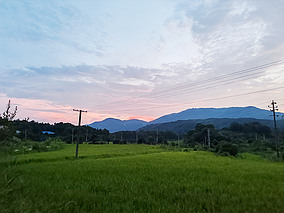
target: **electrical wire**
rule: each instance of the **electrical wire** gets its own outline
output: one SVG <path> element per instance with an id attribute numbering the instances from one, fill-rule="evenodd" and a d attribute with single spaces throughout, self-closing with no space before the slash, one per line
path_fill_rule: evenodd
<path id="1" fill-rule="evenodd" d="M 125 100 L 112 102 L 105 104 L 97 105 L 94 107 L 112 107 L 112 105 L 125 104 L 127 101 L 127 105 L 136 104 L 147 101 L 159 99 L 166 98 L 179 95 L 186 93 L 194 92 L 198 91 L 205 90 L 216 87 L 226 85 L 243 81 L 248 80 L 265 75 L 263 70 L 274 66 L 284 64 L 284 60 L 277 61 L 262 65 L 246 69 L 228 74 L 222 75 L 218 77 L 211 78 L 197 82 L 167 89 L 160 91 L 160 93 L 155 93 L 147 95 L 142 95 L 137 97 L 138 100 Z"/>
<path id="2" fill-rule="evenodd" d="M 278 90 L 280 89 L 284 89 L 284 87 L 278 87 L 274 88 L 268 89 L 244 93 L 232 95 L 219 97 L 214 98 L 204 99 L 196 101 L 185 103 L 181 103 L 177 104 L 177 103 L 172 104 L 168 104 L 163 106 L 160 105 L 160 106 L 149 107 L 139 108 L 116 109 L 116 111 L 123 112 L 134 111 L 138 111 L 142 110 L 146 111 L 147 110 L 161 108 L 174 106 L 181 105 L 191 105 L 199 103 L 208 102 L 219 100 L 232 98 L 237 97 L 244 96 L 261 93 Z"/>

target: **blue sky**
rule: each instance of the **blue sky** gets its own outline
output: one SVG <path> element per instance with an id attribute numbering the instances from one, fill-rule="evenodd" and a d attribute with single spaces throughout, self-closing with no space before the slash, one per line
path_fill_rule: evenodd
<path id="1" fill-rule="evenodd" d="M 283 26 L 284 14 L 284 2 L 280 0 L 239 1 L 197 0 L 190 1 L 182 0 L 157 0 L 153 1 L 113 0 L 82 1 L 76 0 L 49 1 L 35 0 L 0 0 L 0 110 L 4 111 L 9 98 L 19 109 L 18 118 L 28 117 L 37 121 L 52 122 L 76 122 L 78 116 L 72 112 L 73 107 L 88 110 L 83 122 L 88 123 L 110 117 L 123 119 L 136 118 L 150 120 L 169 113 L 177 112 L 188 108 L 244 106 L 253 105 L 265 109 L 272 99 L 278 101 L 279 108 L 283 113 L 284 71 L 284 30 Z M 261 66 L 265 64 L 271 64 L 255 70 L 239 73 L 242 70 Z"/>

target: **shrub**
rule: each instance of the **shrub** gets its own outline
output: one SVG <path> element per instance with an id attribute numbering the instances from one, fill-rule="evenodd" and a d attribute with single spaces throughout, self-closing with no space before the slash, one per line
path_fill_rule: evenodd
<path id="1" fill-rule="evenodd" d="M 119 144 L 121 142 L 119 140 L 115 140 L 114 139 L 113 144 Z"/>
<path id="2" fill-rule="evenodd" d="M 208 148 L 209 147 L 202 145 L 198 144 L 194 146 L 194 151 L 206 151 Z"/>
<path id="3" fill-rule="evenodd" d="M 94 143 L 91 144 L 99 145 L 104 144 L 108 144 L 110 142 L 104 141 L 97 141 Z"/>
<path id="4" fill-rule="evenodd" d="M 64 147 L 64 141 L 63 143 L 60 139 L 56 138 L 48 138 L 44 143 L 48 149 L 47 151 L 53 151 L 61 149 Z"/>
<path id="5" fill-rule="evenodd" d="M 122 141 L 120 141 L 119 144 L 126 144 L 128 143 L 124 140 Z"/>
<path id="6" fill-rule="evenodd" d="M 48 148 L 46 144 L 41 142 L 31 142 L 31 150 L 39 152 L 44 152 L 48 151 Z"/>
<path id="7" fill-rule="evenodd" d="M 170 141 L 168 144 L 168 145 L 173 147 L 178 146 L 178 143 L 175 141 Z"/>
<path id="8" fill-rule="evenodd" d="M 239 150 L 238 151 L 238 146 L 235 144 L 230 143 L 225 141 L 221 141 L 219 145 L 216 147 L 215 152 L 223 156 L 228 156 L 228 155 L 232 156 L 236 156 L 237 155 Z"/>
<path id="9" fill-rule="evenodd" d="M 53 151 L 61 149 L 64 147 L 64 141 L 63 143 L 60 139 L 54 138 L 50 138 L 43 142 L 41 142 L 29 141 L 29 140 L 17 143 L 14 143 L 14 147 L 13 145 L 10 149 L 13 154 L 23 154 L 31 152 L 42 152 Z"/>

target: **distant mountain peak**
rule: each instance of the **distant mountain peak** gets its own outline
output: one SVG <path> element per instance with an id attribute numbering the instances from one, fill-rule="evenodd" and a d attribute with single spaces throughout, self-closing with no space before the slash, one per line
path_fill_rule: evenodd
<path id="1" fill-rule="evenodd" d="M 238 107 L 216 108 L 193 108 L 182 111 L 178 113 L 174 113 L 166 115 L 163 116 L 153 121 L 149 122 L 149 124 L 162 123 L 170 122 L 180 120 L 199 119 L 220 118 L 245 118 L 266 119 L 271 119 L 270 114 L 272 113 L 268 110 L 261 109 L 253 106 L 247 106 L 245 107 Z"/>
<path id="2" fill-rule="evenodd" d="M 147 122 L 145 121 L 140 120 L 136 119 L 126 120 L 122 120 L 114 118 L 108 118 L 106 119 L 98 122 L 94 122 L 91 124 L 88 125 L 90 126 L 97 129 L 108 129 L 112 134 L 112 132 L 123 131 L 134 131 L 142 127 L 146 126 Z"/>
<path id="3" fill-rule="evenodd" d="M 92 123 L 89 126 L 100 129 L 107 129 L 111 132 L 124 131 L 134 131 L 145 126 L 149 124 L 157 124 L 164 123 L 173 122 L 181 120 L 186 120 L 209 119 L 216 119 L 220 118 L 235 119 L 243 118 L 262 119 L 268 120 L 272 119 L 270 110 L 261 109 L 254 106 L 248 106 L 244 107 L 238 107 L 216 108 L 193 108 L 187 109 L 183 111 L 162 116 L 155 120 L 148 122 L 136 119 L 126 120 L 122 120 L 114 118 L 108 118 L 102 121 Z M 276 113 L 281 117 L 284 115 L 283 113 Z"/>

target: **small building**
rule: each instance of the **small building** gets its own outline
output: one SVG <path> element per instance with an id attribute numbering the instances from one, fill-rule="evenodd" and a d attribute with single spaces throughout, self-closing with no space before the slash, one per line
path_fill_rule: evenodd
<path id="1" fill-rule="evenodd" d="M 51 131 L 42 131 L 43 134 L 52 135 L 56 134 L 55 133 Z"/>

